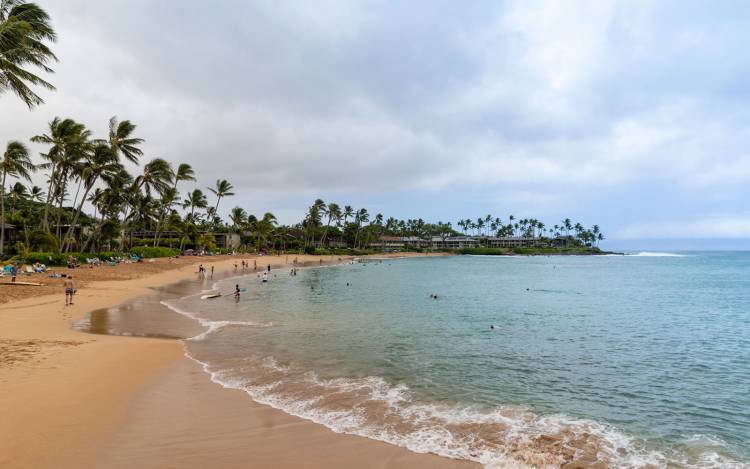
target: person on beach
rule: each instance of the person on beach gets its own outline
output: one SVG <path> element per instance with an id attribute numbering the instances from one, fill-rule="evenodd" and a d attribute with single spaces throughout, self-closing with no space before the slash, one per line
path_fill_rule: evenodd
<path id="1" fill-rule="evenodd" d="M 75 284 L 71 276 L 68 276 L 64 282 L 66 301 L 66 306 L 73 305 L 73 297 L 75 293 L 76 289 L 75 288 Z"/>
<path id="2" fill-rule="evenodd" d="M 235 261 L 233 265 L 234 265 L 234 270 L 236 273 L 238 269 L 238 265 L 236 261 Z M 212 269 L 213 271 L 213 266 Z"/>
<path id="3" fill-rule="evenodd" d="M 262 282 L 267 282 L 268 280 L 268 276 L 267 272 L 263 272 L 262 278 Z"/>
<path id="4" fill-rule="evenodd" d="M 213 278 L 214 271 L 214 267 L 212 264 L 211 269 L 211 278 Z"/>
<path id="5" fill-rule="evenodd" d="M 15 283 L 18 271 L 18 266 L 15 262 L 11 267 L 10 271 L 11 275 L 11 283 Z"/>
<path id="6" fill-rule="evenodd" d="M 269 263 L 267 267 L 267 272 L 271 273 L 270 272 L 271 270 L 271 266 Z"/>
<path id="7" fill-rule="evenodd" d="M 254 262 L 254 270 L 257 270 L 257 259 L 255 259 Z"/>
<path id="8" fill-rule="evenodd" d="M 238 284 L 236 284 L 235 290 L 234 294 L 235 300 L 239 301 L 240 297 L 240 288 Z"/>

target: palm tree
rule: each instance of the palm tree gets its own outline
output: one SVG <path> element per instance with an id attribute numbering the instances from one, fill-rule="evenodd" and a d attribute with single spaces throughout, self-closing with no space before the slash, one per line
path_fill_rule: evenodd
<path id="1" fill-rule="evenodd" d="M 246 223 L 247 219 L 247 212 L 241 207 L 237 206 L 232 209 L 230 213 L 230 220 L 232 221 L 234 230 L 238 230 Z"/>
<path id="2" fill-rule="evenodd" d="M 185 163 L 181 163 L 178 167 L 176 171 L 172 175 L 172 179 L 174 183 L 173 188 L 177 189 L 178 182 L 187 181 L 196 181 L 194 170 L 192 169 L 191 165 Z"/>
<path id="3" fill-rule="evenodd" d="M 341 210 L 338 204 L 334 203 L 329 203 L 326 208 L 325 213 L 327 216 L 327 222 L 325 230 L 323 235 L 321 239 L 321 246 L 323 246 L 326 240 L 328 231 L 330 226 L 333 221 L 338 222 L 342 215 Z"/>
<path id="4" fill-rule="evenodd" d="M 4 255 L 5 219 L 5 188 L 7 177 L 10 176 L 21 179 L 30 180 L 30 173 L 35 171 L 35 167 L 31 161 L 28 148 L 22 143 L 18 141 L 11 141 L 8 144 L 0 162 L 0 256 Z"/>
<path id="5" fill-rule="evenodd" d="M 90 134 L 85 130 L 85 126 L 70 119 L 61 120 L 58 116 L 48 123 L 49 134 L 42 134 L 32 137 L 31 142 L 50 145 L 48 152 L 40 154 L 47 162 L 39 166 L 43 169 L 49 169 L 49 180 L 43 220 L 43 229 L 49 233 L 49 213 L 53 201 L 64 192 L 65 181 L 76 161 L 80 156 L 80 152 L 76 151 Z"/>
<path id="6" fill-rule="evenodd" d="M 137 193 L 143 187 L 147 195 L 151 195 L 152 190 L 161 193 L 173 183 L 173 171 L 170 164 L 165 160 L 160 158 L 156 158 L 147 163 L 143 168 L 143 173 L 135 178 L 135 190 Z"/>
<path id="7" fill-rule="evenodd" d="M 211 192 L 217 196 L 217 201 L 214 207 L 213 213 L 218 216 L 218 207 L 220 202 L 223 197 L 235 195 L 231 191 L 234 187 L 226 180 L 216 180 L 216 188 L 208 188 Z"/>
<path id="8" fill-rule="evenodd" d="M 208 205 L 207 198 L 200 189 L 194 189 L 192 192 L 188 193 L 187 197 L 183 200 L 182 205 L 183 208 L 190 208 L 190 212 L 189 215 L 191 219 L 194 219 L 195 209 L 205 209 Z"/>
<path id="9" fill-rule="evenodd" d="M 356 212 L 355 217 L 355 223 L 357 223 L 357 230 L 355 236 L 355 247 L 359 247 L 358 241 L 362 225 L 369 221 L 369 215 L 368 211 L 364 208 L 363 208 Z"/>
<path id="10" fill-rule="evenodd" d="M 35 185 L 30 188 L 29 193 L 29 198 L 34 201 L 41 202 L 44 198 L 45 195 L 42 189 Z"/>
<path id="11" fill-rule="evenodd" d="M 172 171 L 171 176 L 170 176 L 173 183 L 171 190 L 165 190 L 161 192 L 162 212 L 161 217 L 157 223 L 157 231 L 154 242 L 154 246 L 158 246 L 160 235 L 159 227 L 164 225 L 172 207 L 179 197 L 179 194 L 177 188 L 178 183 L 184 181 L 196 181 L 195 174 L 192 168 L 189 164 L 183 163 L 178 166 L 177 171 Z"/>
<path id="12" fill-rule="evenodd" d="M 161 196 L 158 205 L 159 214 L 156 225 L 156 233 L 154 237 L 153 245 L 154 247 L 158 246 L 162 227 L 166 220 L 168 215 L 172 212 L 172 208 L 177 201 L 178 197 L 177 190 L 173 187 L 168 187 L 161 192 Z"/>
<path id="13" fill-rule="evenodd" d="M 138 163 L 138 159 L 144 153 L 137 147 L 145 141 L 141 138 L 132 137 L 132 135 L 136 128 L 136 125 L 127 120 L 118 123 L 117 116 L 112 116 L 109 121 L 109 127 L 108 140 L 106 141 L 117 158 L 122 156 L 133 163 Z"/>
<path id="14" fill-rule="evenodd" d="M 55 90 L 53 85 L 23 67 L 30 65 L 49 73 L 54 72 L 47 64 L 58 59 L 45 43 L 56 41 L 56 35 L 49 21 L 49 15 L 41 8 L 33 3 L 27 3 L 20 0 L 0 0 L 0 94 L 6 91 L 12 91 L 30 108 L 43 103 L 43 99 L 31 90 L 30 85 L 40 86 L 49 90 Z"/>
<path id="15" fill-rule="evenodd" d="M 117 157 L 107 145 L 101 144 L 95 147 L 92 155 L 84 164 L 81 173 L 81 177 L 84 182 L 84 193 L 80 201 L 63 242 L 61 250 L 66 251 L 71 245 L 70 240 L 81 213 L 85 201 L 89 193 L 104 173 L 116 173 L 121 167 L 117 160 Z"/>
<path id="16" fill-rule="evenodd" d="M 343 215 L 343 224 L 346 225 L 348 218 L 352 217 L 354 216 L 354 212 L 352 206 L 348 205 L 347 204 L 344 208 Z"/>

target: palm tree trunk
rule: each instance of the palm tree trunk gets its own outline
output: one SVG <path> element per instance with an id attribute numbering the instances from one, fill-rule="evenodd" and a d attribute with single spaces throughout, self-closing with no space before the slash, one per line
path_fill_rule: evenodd
<path id="1" fill-rule="evenodd" d="M 43 222 L 43 229 L 48 233 L 50 232 L 48 218 L 53 196 L 53 188 L 55 180 L 54 174 L 55 176 L 56 165 L 54 162 L 50 171 L 50 180 L 48 186 L 48 190 L 45 205 L 44 215 Z"/>
<path id="2" fill-rule="evenodd" d="M 77 223 L 79 218 L 82 211 L 82 207 L 84 203 L 89 192 L 96 182 L 97 176 L 91 183 L 86 185 L 86 188 L 82 198 L 81 199 L 78 206 L 72 222 L 65 237 L 63 247 L 61 251 L 67 252 L 70 247 L 69 240 Z M 83 232 L 81 229 L 81 237 Z"/>
<path id="3" fill-rule="evenodd" d="M 3 171 L 2 181 L 0 183 L 0 258 L 4 253 L 5 223 L 5 195 L 6 171 Z"/>
<path id="4" fill-rule="evenodd" d="M 56 221 L 56 236 L 61 246 L 63 241 L 61 238 L 61 226 L 60 226 L 63 208 L 62 209 L 66 190 L 67 186 L 67 175 L 63 174 L 61 176 L 63 182 L 61 188 L 59 196 L 58 211 Z"/>

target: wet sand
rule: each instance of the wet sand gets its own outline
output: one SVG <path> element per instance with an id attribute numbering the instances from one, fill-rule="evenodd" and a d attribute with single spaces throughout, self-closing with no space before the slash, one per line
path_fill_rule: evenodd
<path id="1" fill-rule="evenodd" d="M 343 467 L 468 467 L 473 465 L 434 456 L 414 454 L 405 449 L 358 437 L 336 434 L 321 426 L 255 403 L 242 392 L 224 389 L 210 381 L 195 363 L 184 357 L 182 343 L 175 339 L 87 334 L 70 328 L 71 324 L 82 320 L 87 312 L 104 309 L 111 312 L 91 319 L 100 332 L 131 329 L 134 335 L 165 337 L 188 337 L 196 328 L 175 314 L 167 319 L 166 312 L 157 310 L 159 294 L 175 293 L 154 288 L 188 279 L 187 286 L 199 287 L 194 264 L 129 280 L 91 282 L 77 294 L 75 306 L 65 308 L 62 296 L 36 296 L 0 305 L 0 416 L 0 468 L 171 467 Z M 233 273 L 234 258 L 216 263 L 217 271 Z M 287 267 L 285 258 L 262 257 L 257 262 Z M 300 262 L 318 266 L 321 259 L 300 255 Z M 142 296 L 121 310 L 111 307 Z"/>
<path id="2" fill-rule="evenodd" d="M 460 468 L 480 467 L 471 463 L 451 460 L 432 455 L 416 454 L 399 447 L 359 437 L 332 433 L 327 427 L 291 416 L 273 408 L 255 403 L 242 391 L 226 389 L 210 381 L 199 365 L 188 359 L 181 359 L 172 364 L 165 373 L 155 379 L 128 404 L 125 421 L 111 437 L 98 450 L 92 467 L 121 468 L 192 468 L 213 467 L 230 469 L 241 468 Z"/>

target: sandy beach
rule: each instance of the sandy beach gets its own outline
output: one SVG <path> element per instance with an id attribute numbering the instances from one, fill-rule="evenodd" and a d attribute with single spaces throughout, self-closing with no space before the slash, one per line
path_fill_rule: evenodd
<path id="1" fill-rule="evenodd" d="M 184 356 L 181 341 L 172 339 L 91 334 L 74 330 L 71 325 L 93 311 L 141 298 L 147 299 L 135 309 L 146 318 L 148 298 L 155 298 L 160 292 L 155 288 L 194 278 L 198 263 L 214 267 L 216 272 L 232 272 L 240 257 L 186 258 L 128 265 L 71 271 L 80 282 L 74 306 L 65 307 L 60 278 L 44 287 L 5 287 L 0 292 L 0 390 L 0 467 L 14 468 L 151 467 L 292 467 L 468 467 L 474 465 L 430 455 L 416 454 L 402 448 L 359 437 L 336 434 L 326 428 L 255 403 L 243 392 L 225 389 L 212 382 L 198 365 Z M 339 262 L 333 257 L 296 256 L 300 265 L 316 265 Z M 289 266 L 292 257 L 258 257 L 258 266 Z M 196 326 L 174 317 L 175 338 L 194 333 Z M 6 293 L 14 288 L 12 302 Z"/>

